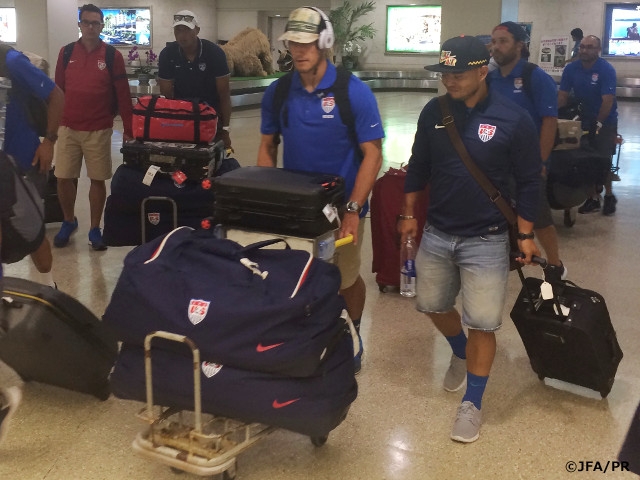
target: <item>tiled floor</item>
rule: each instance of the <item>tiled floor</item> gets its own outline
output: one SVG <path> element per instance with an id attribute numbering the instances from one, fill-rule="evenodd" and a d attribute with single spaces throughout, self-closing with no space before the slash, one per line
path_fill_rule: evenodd
<path id="1" fill-rule="evenodd" d="M 416 312 L 412 300 L 380 292 L 369 269 L 371 255 L 370 242 L 365 245 L 363 273 L 369 290 L 362 330 L 366 349 L 363 371 L 358 377 L 360 392 L 344 423 L 335 430 L 324 447 L 316 449 L 306 437 L 280 430 L 238 457 L 238 480 L 315 479 L 410 480 L 435 479 L 568 479 L 565 467 L 568 461 L 614 461 L 633 412 L 640 399 L 640 281 L 638 277 L 640 189 L 640 103 L 620 101 L 620 129 L 626 140 L 620 162 L 621 181 L 613 185 L 619 201 L 616 216 L 580 215 L 573 229 L 562 226 L 562 212 L 556 212 L 562 257 L 569 270 L 570 280 L 604 294 L 624 355 L 611 394 L 603 401 L 596 392 L 552 381 L 540 382 L 532 371 L 520 339 L 508 315 L 520 285 L 515 273 L 511 275 L 503 328 L 498 334 L 498 352 L 483 404 L 484 422 L 479 441 L 465 446 L 449 440 L 450 427 L 461 393 L 447 393 L 440 387 L 451 351 L 426 317 Z M 24 399 L 7 440 L 0 448 L 0 479 L 50 480 L 139 479 L 196 478 L 189 474 L 178 476 L 164 466 L 135 456 L 130 444 L 143 425 L 134 415 L 142 404 L 110 398 L 103 403 L 89 396 L 31 382 L 25 386 Z M 54 250 L 54 276 L 61 290 L 74 295 L 98 315 L 102 315 L 129 248 L 110 248 L 105 252 L 92 252 L 87 245 L 88 216 L 86 179 L 81 179 L 78 205 L 79 231 L 67 248 Z M 387 138 L 384 145 L 385 168 L 407 161 L 419 111 L 432 94 L 409 92 L 378 92 Z M 243 165 L 254 164 L 259 140 L 259 110 L 254 108 L 235 112 L 231 123 L 236 155 Z M 7 267 L 7 275 L 36 278 L 29 261 Z M 578 472 L 575 478 L 629 478 L 630 474 Z M 114 137 L 114 166 L 120 163 L 117 144 L 121 138 L 117 133 Z M 540 269 L 529 267 L 528 275 L 540 275 Z M 57 225 L 47 228 L 50 239 L 56 233 Z"/>

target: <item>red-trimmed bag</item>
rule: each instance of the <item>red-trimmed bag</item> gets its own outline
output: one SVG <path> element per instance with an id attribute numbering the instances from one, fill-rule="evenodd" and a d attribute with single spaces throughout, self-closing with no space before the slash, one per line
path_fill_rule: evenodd
<path id="1" fill-rule="evenodd" d="M 132 123 L 134 136 L 137 140 L 148 141 L 163 141 L 184 142 L 200 144 L 213 142 L 217 131 L 218 116 L 214 108 L 204 102 L 167 99 L 155 95 L 139 97 L 138 102 L 134 107 Z"/>

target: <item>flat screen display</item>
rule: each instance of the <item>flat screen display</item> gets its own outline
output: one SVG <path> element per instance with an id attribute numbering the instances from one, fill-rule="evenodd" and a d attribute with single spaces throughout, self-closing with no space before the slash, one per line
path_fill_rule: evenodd
<path id="1" fill-rule="evenodd" d="M 7 43 L 17 43 L 16 13 L 16 8 L 0 8 L 0 41 Z"/>
<path id="2" fill-rule="evenodd" d="M 150 7 L 144 7 L 142 8 L 101 8 L 104 16 L 104 27 L 100 36 L 104 42 L 116 46 L 151 46 L 151 11 Z"/>
<path id="3" fill-rule="evenodd" d="M 387 6 L 386 39 L 386 51 L 390 53 L 418 53 L 439 52 L 441 37 L 441 6 L 409 5 L 402 6 Z"/>
<path id="4" fill-rule="evenodd" d="M 602 41 L 602 51 L 603 55 L 640 58 L 640 3 L 609 3 L 605 5 L 605 29 Z"/>

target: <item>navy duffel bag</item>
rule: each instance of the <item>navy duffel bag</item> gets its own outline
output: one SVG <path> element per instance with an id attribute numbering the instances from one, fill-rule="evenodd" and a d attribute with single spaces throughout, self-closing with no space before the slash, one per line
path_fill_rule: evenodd
<path id="1" fill-rule="evenodd" d="M 351 404 L 357 396 L 357 385 L 354 374 L 353 349 L 350 336 L 343 336 L 335 350 L 321 367 L 321 375 L 307 378 L 294 378 L 258 372 L 247 371 L 203 361 L 199 365 L 201 388 L 202 412 L 233 418 L 246 422 L 257 422 L 283 428 L 313 437 L 325 436 L 343 421 Z M 153 380 L 153 404 L 188 410 L 194 410 L 193 359 L 188 351 L 175 352 L 153 347 L 151 353 Z M 123 345 L 110 379 L 112 391 L 116 397 L 146 402 L 144 347 Z M 158 345 L 167 345 L 158 341 Z"/>
<path id="2" fill-rule="evenodd" d="M 244 247 L 230 240 L 214 238 L 209 232 L 182 227 L 132 250 L 124 260 L 124 267 L 104 316 L 104 322 L 115 330 L 119 340 L 141 346 L 146 335 L 154 331 L 161 330 L 187 336 L 197 344 L 204 359 L 236 368 L 301 377 L 314 375 L 323 360 L 336 346 L 345 330 L 345 320 L 341 316 L 346 304 L 339 294 L 340 276 L 338 267 L 315 258 L 310 253 L 300 250 L 263 248 L 269 244 L 283 241 L 262 242 Z"/>

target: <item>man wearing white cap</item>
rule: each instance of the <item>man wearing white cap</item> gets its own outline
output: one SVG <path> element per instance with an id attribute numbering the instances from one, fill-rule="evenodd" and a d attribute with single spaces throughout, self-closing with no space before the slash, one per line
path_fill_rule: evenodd
<path id="1" fill-rule="evenodd" d="M 336 174 L 345 178 L 345 207 L 339 234 L 340 238 L 353 234 L 354 243 L 341 248 L 338 264 L 342 277 L 341 293 L 345 299 L 348 312 L 358 330 L 367 291 L 360 275 L 360 249 L 364 232 L 362 219 L 368 211 L 368 198 L 382 163 L 382 140 L 384 133 L 375 97 L 368 86 L 347 71 L 339 71 L 326 59 L 335 40 L 331 24 L 324 12 L 312 7 L 302 7 L 291 12 L 285 32 L 280 38 L 292 55 L 295 71 L 273 83 L 266 89 L 262 104 L 261 142 L 258 154 L 258 165 L 274 167 L 277 163 L 277 154 L 280 132 L 284 139 L 283 168 Z M 290 82 L 278 109 L 276 105 L 276 95 L 285 81 Z M 360 367 L 361 356 L 355 358 L 356 372 Z"/>
<path id="2" fill-rule="evenodd" d="M 198 98 L 206 102 L 215 109 L 219 117 L 217 140 L 223 139 L 227 148 L 231 147 L 231 141 L 229 135 L 229 125 L 231 113 L 231 104 L 229 78 L 230 74 L 224 51 L 217 45 L 207 40 L 198 38 L 200 30 L 196 16 L 192 11 L 182 10 L 173 15 L 173 26 L 176 42 L 169 45 L 162 50 L 159 57 L 159 70 L 158 75 L 161 94 L 168 98 L 183 99 Z"/>

